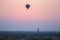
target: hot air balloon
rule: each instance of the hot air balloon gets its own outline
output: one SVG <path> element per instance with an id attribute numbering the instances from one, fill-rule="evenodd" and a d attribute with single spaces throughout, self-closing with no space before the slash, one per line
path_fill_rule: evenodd
<path id="1" fill-rule="evenodd" d="M 30 8 L 30 2 L 31 1 L 27 0 L 27 4 L 25 6 L 27 10 Z"/>
<path id="2" fill-rule="evenodd" d="M 29 9 L 30 8 L 30 4 L 26 4 L 26 8 Z"/>
<path id="3" fill-rule="evenodd" d="M 26 5 L 25 3 L 25 8 L 28 10 L 30 8 L 30 1 L 28 0 L 27 1 Z M 26 12 L 28 13 L 29 11 Z M 29 17 L 29 14 L 28 15 Z"/>

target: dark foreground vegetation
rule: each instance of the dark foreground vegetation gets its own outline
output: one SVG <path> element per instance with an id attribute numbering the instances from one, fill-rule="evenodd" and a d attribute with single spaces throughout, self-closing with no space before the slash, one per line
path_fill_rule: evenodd
<path id="1" fill-rule="evenodd" d="M 60 32 L 0 32 L 0 40 L 60 40 Z"/>

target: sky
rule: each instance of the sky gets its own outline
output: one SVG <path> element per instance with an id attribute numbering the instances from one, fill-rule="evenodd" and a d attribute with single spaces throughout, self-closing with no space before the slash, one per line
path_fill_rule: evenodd
<path id="1" fill-rule="evenodd" d="M 39 27 L 40 31 L 60 31 L 60 0 L 0 0 L 0 31 L 37 31 L 37 27 L 38 29 Z M 30 8 L 27 10 L 25 6 L 26 4 L 30 4 Z"/>

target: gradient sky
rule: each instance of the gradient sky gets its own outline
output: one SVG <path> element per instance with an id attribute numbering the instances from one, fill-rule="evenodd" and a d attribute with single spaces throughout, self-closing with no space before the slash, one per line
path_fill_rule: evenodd
<path id="1" fill-rule="evenodd" d="M 36 30 L 39 26 L 40 30 L 41 31 L 60 31 L 60 0 L 27 0 L 29 1 L 25 0 L 0 0 L 0 31 L 36 31 Z M 29 3 L 31 7 L 30 8 L 28 11 L 25 6 L 28 2 Z"/>

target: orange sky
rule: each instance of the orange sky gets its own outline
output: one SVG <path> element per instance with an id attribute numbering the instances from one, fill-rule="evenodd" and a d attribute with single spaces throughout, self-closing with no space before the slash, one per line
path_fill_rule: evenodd
<path id="1" fill-rule="evenodd" d="M 11 20 L 22 21 L 26 22 L 27 21 L 47 21 L 54 22 L 52 21 L 56 22 L 54 21 L 60 22 L 60 17 L 59 19 L 60 15 L 60 4 L 59 0 L 27 0 L 29 1 L 25 0 L 0 0 L 0 16 L 1 14 L 0 18 L 2 18 L 6 20 Z M 28 2 L 31 6 L 29 10 L 26 9 L 25 6 Z M 28 15 L 29 15 L 29 16 L 28 17 Z"/>

